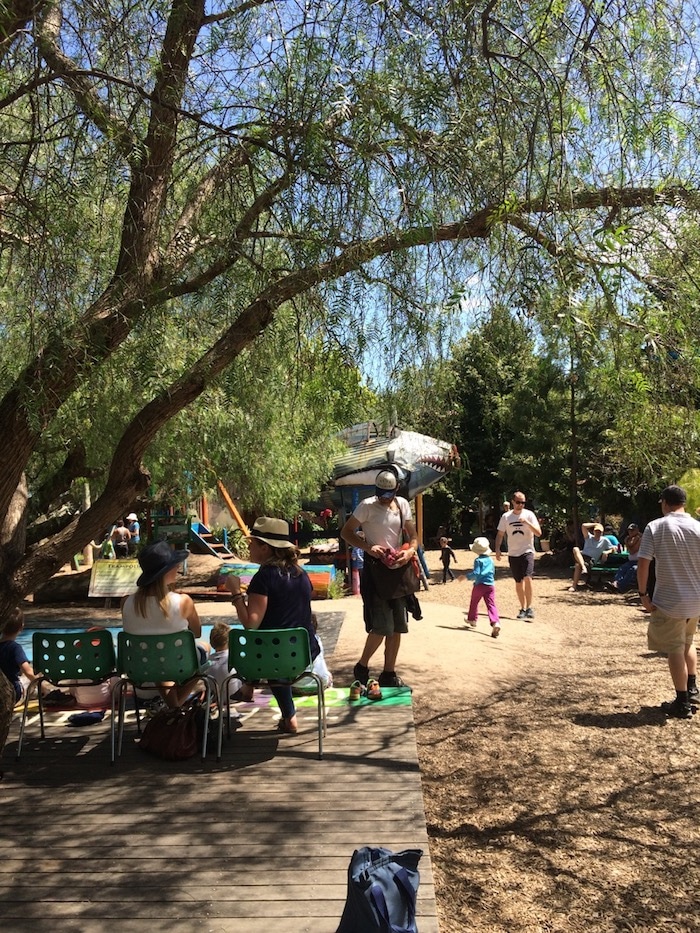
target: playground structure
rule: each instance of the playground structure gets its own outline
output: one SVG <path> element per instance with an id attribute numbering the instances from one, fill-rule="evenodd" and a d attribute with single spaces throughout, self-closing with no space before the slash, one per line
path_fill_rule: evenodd
<path id="1" fill-rule="evenodd" d="M 331 482 L 322 490 L 316 509 L 331 508 L 337 513 L 340 526 L 362 499 L 374 494 L 376 474 L 387 467 L 395 472 L 399 481 L 399 494 L 413 501 L 419 542 L 423 541 L 422 495 L 425 490 L 444 479 L 451 470 L 459 468 L 460 458 L 456 446 L 448 442 L 393 426 L 385 430 L 375 422 L 365 422 L 346 429 L 337 436 L 346 443 L 346 449 L 334 462 Z M 227 530 L 223 530 L 221 538 L 214 537 L 208 522 L 209 507 L 205 499 L 201 499 L 200 517 L 176 517 L 157 522 L 156 537 L 168 539 L 174 546 L 184 547 L 186 543 L 192 552 L 218 557 L 226 565 L 239 559 L 229 547 Z M 346 572 L 350 569 L 349 556 L 341 542 L 339 551 L 313 557 L 308 563 L 332 564 L 339 571 Z M 217 480 L 218 491 L 232 519 L 246 536 L 251 532 L 222 481 Z M 297 540 L 298 530 L 294 521 L 291 530 L 293 540 Z M 327 589 L 327 584 L 321 583 L 318 590 Z"/>

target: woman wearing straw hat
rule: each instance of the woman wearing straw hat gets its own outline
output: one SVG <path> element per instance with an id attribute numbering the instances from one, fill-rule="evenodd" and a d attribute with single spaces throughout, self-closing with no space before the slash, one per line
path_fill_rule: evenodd
<path id="1" fill-rule="evenodd" d="M 226 576 L 226 584 L 232 595 L 232 602 L 242 625 L 247 629 L 263 629 L 305 627 L 308 631 L 312 658 L 316 658 L 321 650 L 312 623 L 311 603 L 312 587 L 308 576 L 298 563 L 299 551 L 289 539 L 289 524 L 284 520 L 268 517 L 260 517 L 255 521 L 249 540 L 251 561 L 261 564 L 247 588 L 247 598 L 241 591 L 241 579 L 233 573 Z M 278 728 L 284 734 L 296 734 L 298 727 L 291 685 L 271 685 L 271 690 L 280 708 L 281 716 Z"/>
<path id="2" fill-rule="evenodd" d="M 185 550 L 172 550 L 167 541 L 160 541 L 145 547 L 138 558 L 142 571 L 137 581 L 138 591 L 122 600 L 122 622 L 124 631 L 133 634 L 168 634 L 189 629 L 198 638 L 201 634 L 201 622 L 192 599 L 186 594 L 170 591 L 189 553 Z M 167 705 L 174 708 L 181 705 L 191 693 L 191 687 L 195 680 L 179 686 L 169 683 L 157 684 L 159 690 Z"/>

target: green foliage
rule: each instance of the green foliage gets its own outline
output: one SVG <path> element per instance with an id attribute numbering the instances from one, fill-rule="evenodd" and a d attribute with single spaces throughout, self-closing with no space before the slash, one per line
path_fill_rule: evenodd
<path id="1" fill-rule="evenodd" d="M 334 578 L 330 580 L 327 592 L 327 599 L 341 599 L 345 597 L 346 593 L 344 578 L 342 574 L 337 574 Z"/>
<path id="2" fill-rule="evenodd" d="M 494 497 L 518 470 L 559 502 L 575 423 L 591 490 L 616 477 L 620 492 L 647 484 L 696 446 L 694 411 L 698 382 L 690 313 L 674 323 L 674 304 L 690 307 L 697 277 L 675 275 L 695 257 L 664 261 L 664 252 L 677 253 L 698 203 L 694 3 L 615 0 L 603 6 L 568 2 L 475 4 L 459 0 L 435 4 L 276 2 L 209 6 L 163 1 L 126 6 L 68 0 L 59 5 L 19 4 L 27 19 L 0 46 L 1 219 L 0 228 L 0 452 L 0 515 L 8 516 L 14 491 L 26 475 L 35 512 L 74 496 L 84 477 L 93 483 L 98 503 L 64 535 L 25 552 L 11 585 L 25 592 L 32 574 L 45 575 L 105 522 L 153 486 L 159 496 L 187 498 L 223 479 L 247 508 L 284 513 L 317 489 L 330 464 L 332 433 L 377 407 L 364 378 L 393 390 L 386 404 L 410 415 L 417 429 L 460 440 L 466 469 L 451 480 L 455 505 L 477 491 Z M 634 418 L 659 440 L 638 453 L 633 444 Z M 485 334 L 464 336 L 485 317 Z M 575 374 L 574 417 L 566 408 Z M 455 327 L 466 342 L 450 352 Z M 655 408 L 665 423 L 653 432 Z"/>

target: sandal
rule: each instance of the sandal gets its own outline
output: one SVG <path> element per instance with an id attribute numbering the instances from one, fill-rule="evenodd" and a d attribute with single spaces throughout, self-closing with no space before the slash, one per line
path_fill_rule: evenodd
<path id="1" fill-rule="evenodd" d="M 279 721 L 277 729 L 280 733 L 284 734 L 293 735 L 297 734 L 298 728 L 291 725 L 289 720 L 283 718 Z"/>
<path id="2" fill-rule="evenodd" d="M 357 701 L 366 695 L 367 691 L 366 689 L 359 680 L 355 680 L 351 685 L 349 689 L 349 701 Z"/>
<path id="3" fill-rule="evenodd" d="M 366 691 L 367 698 L 371 700 L 382 700 L 382 691 L 379 682 L 375 679 L 370 679 L 367 684 Z"/>

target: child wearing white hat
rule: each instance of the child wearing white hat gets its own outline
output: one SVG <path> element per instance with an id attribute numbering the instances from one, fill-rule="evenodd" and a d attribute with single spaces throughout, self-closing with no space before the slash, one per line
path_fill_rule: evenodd
<path id="1" fill-rule="evenodd" d="M 477 556 L 474 562 L 473 570 L 467 574 L 467 578 L 473 581 L 473 586 L 467 618 L 467 624 L 476 628 L 479 602 L 483 598 L 486 605 L 491 631 L 491 636 L 495 638 L 500 634 L 500 619 L 495 598 L 495 565 L 491 556 L 492 552 L 487 537 L 478 537 L 471 543 L 471 549 Z"/>

